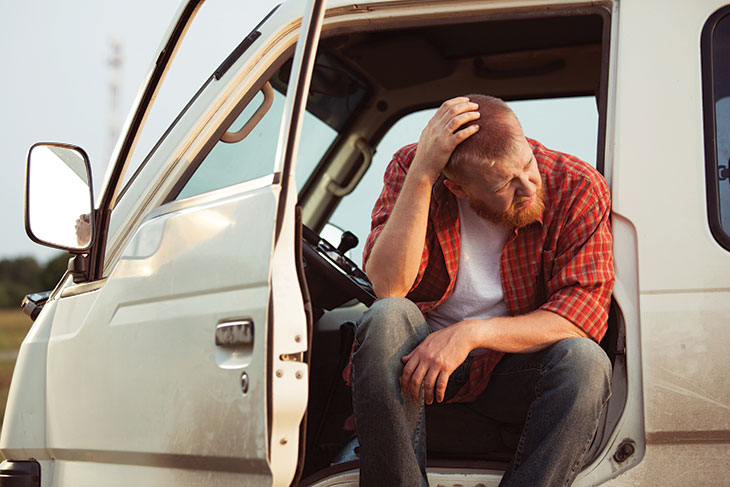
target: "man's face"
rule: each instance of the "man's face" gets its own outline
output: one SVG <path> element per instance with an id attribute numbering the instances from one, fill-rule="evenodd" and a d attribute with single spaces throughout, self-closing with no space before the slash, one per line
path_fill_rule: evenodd
<path id="1" fill-rule="evenodd" d="M 470 174 L 465 182 L 458 183 L 464 192 L 459 197 L 466 197 L 472 209 L 481 217 L 501 225 L 513 228 L 522 228 L 537 220 L 544 211 L 544 190 L 536 160 L 526 139 L 522 135 L 515 150 L 505 160 L 496 162 L 491 168 Z"/>

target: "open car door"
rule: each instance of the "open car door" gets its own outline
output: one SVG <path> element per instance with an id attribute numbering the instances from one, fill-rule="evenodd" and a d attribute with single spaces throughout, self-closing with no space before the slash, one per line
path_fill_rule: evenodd
<path id="1" fill-rule="evenodd" d="M 288 485 L 295 479 L 298 464 L 300 427 L 307 404 L 308 370 L 304 360 L 308 342 L 307 316 L 297 258 L 296 191 L 293 183 L 294 159 L 325 1 L 310 0 L 304 13 L 287 94 L 273 174 L 191 199 L 164 204 L 143 217 L 112 269 L 92 271 L 91 282 L 74 285 L 68 281 L 47 312 L 54 314 L 48 342 L 46 396 L 47 451 L 53 461 L 53 485 L 247 485 Z M 121 151 L 100 203 L 101 221 L 109 216 L 125 167 L 125 140 L 133 146 L 136 135 L 131 133 L 120 143 Z M 184 32 L 200 2 L 191 0 L 171 29 L 172 34 Z M 148 108 L 140 106 L 128 128 L 137 130 Z M 99 267 L 104 245 L 92 249 L 92 261 Z M 104 241 L 108 220 L 97 229 L 97 245 Z M 156 88 L 148 86 L 142 98 L 152 102 Z M 173 41 L 164 48 L 159 59 L 178 48 Z M 151 75 L 151 82 L 160 82 L 167 67 L 161 66 L 161 76 Z"/>

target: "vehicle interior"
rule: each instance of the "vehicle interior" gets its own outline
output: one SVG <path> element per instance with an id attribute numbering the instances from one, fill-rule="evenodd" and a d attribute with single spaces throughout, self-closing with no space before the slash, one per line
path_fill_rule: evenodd
<path id="1" fill-rule="evenodd" d="M 359 252 L 367 235 L 369 213 L 377 196 L 384 166 L 373 163 L 375 150 L 387 162 L 389 155 L 380 145 L 396 124 L 414 114 L 437 108 L 447 98 L 477 92 L 497 96 L 509 102 L 525 100 L 561 100 L 582 97 L 591 100 L 596 120 L 594 158 L 597 169 L 603 172 L 610 16 L 602 7 L 535 10 L 464 17 L 451 16 L 421 24 L 418 19 L 395 20 L 350 31 L 324 28 L 314 67 L 296 173 L 303 226 L 303 262 L 312 308 L 310 399 L 306 422 L 305 462 L 300 485 L 308 485 L 328 475 L 357 467 L 357 441 L 353 428 L 350 390 L 341 377 L 351 349 L 354 324 L 375 297 L 360 264 Z M 428 430 L 439 430 L 439 444 L 429 442 L 428 465 L 464 468 L 505 468 L 520 436 L 521 424 L 503 424 L 477 417 L 451 424 L 429 419 Z M 608 333 L 601 344 L 613 362 L 613 394 L 587 458 L 587 465 L 602 451 L 622 411 L 626 395 L 626 378 L 623 319 L 618 305 L 612 303 Z M 266 129 L 267 115 L 281 109 L 292 63 L 284 60 L 261 84 L 260 106 L 256 100 L 243 100 L 241 111 L 221 138 L 224 142 L 247 143 L 251 126 L 238 121 L 250 119 L 262 129 Z M 477 429 L 484 441 L 465 450 L 460 437 Z M 358 211 L 335 222 L 333 216 L 347 204 Z M 195 194 L 195 174 L 176 197 Z M 415 130 L 400 145 L 416 142 L 421 129 Z M 366 177 L 373 177 L 374 187 L 363 184 Z"/>

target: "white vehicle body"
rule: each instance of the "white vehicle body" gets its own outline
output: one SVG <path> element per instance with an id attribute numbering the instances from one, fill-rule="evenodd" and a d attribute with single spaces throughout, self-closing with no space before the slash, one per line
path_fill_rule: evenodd
<path id="1" fill-rule="evenodd" d="M 679 1 L 639 0 L 577 1 L 573 0 L 345 1 L 292 0 L 281 5 L 254 31 L 259 32 L 204 85 L 137 169 L 129 164 L 167 62 L 201 2 L 183 5 L 133 110 L 118 145 L 98 204 L 85 279 L 67 275 L 53 292 L 22 345 L 11 386 L 0 445 L 3 455 L 15 465 L 39 465 L 40 481 L 21 485 L 269 485 L 356 486 L 358 462 L 337 462 L 332 454 L 320 469 L 311 446 L 323 453 L 332 408 L 312 364 L 312 354 L 338 355 L 326 345 L 341 322 L 355 320 L 367 301 L 354 291 L 331 306 L 319 305 L 352 281 L 318 271 L 309 259 L 304 270 L 299 253 L 302 240 L 294 175 L 300 176 L 302 152 L 298 152 L 307 93 L 362 103 L 352 110 L 346 102 L 335 115 L 338 134 L 298 194 L 304 224 L 319 231 L 369 166 L 369 154 L 396 118 L 464 91 L 483 91 L 510 99 L 559 97 L 583 92 L 592 85 L 598 109 L 597 161 L 611 188 L 616 276 L 609 348 L 614 365 L 614 392 L 591 455 L 574 485 L 726 485 L 730 476 L 730 345 L 730 258 L 719 215 L 707 193 L 714 184 L 728 183 L 706 168 L 708 120 L 728 131 L 728 110 L 708 119 L 707 68 L 702 43 L 710 18 L 730 14 L 726 0 Z M 273 161 L 262 173 L 196 191 L 189 183 L 220 139 L 269 79 L 281 97 Z M 475 78 L 463 77 L 464 62 L 444 69 L 442 82 L 421 41 L 402 41 L 404 32 L 435 36 L 484 25 L 504 29 L 580 26 L 584 18 L 592 22 L 584 44 L 574 29 L 541 49 L 518 50 L 515 44 L 478 55 L 498 66 L 496 76 L 474 65 Z M 505 465 L 503 458 L 428 459 L 431 486 L 497 486 Z M 388 74 L 368 47 L 403 65 L 404 79 L 383 78 Z M 359 77 L 344 81 L 341 53 L 351 53 Z M 712 196 L 730 213 L 724 185 Z M 226 326 L 247 338 L 224 342 Z M 729 144 L 730 136 L 717 131 L 717 144 Z M 277 77 L 293 57 L 288 78 Z M 397 57 L 401 51 L 413 56 L 412 65 Z M 715 147 L 722 165 L 728 149 Z M 122 188 L 124 172 L 137 174 Z M 314 52 L 330 57 L 316 65 Z M 326 73 L 333 84 L 316 85 Z M 478 77 L 487 87 L 473 86 Z M 340 82 L 347 94 L 336 93 Z"/>

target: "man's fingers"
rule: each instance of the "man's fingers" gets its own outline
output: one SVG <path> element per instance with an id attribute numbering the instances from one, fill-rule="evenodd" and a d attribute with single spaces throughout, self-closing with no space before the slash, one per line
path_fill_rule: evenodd
<path id="1" fill-rule="evenodd" d="M 432 121 L 437 123 L 442 126 L 446 126 L 451 120 L 463 113 L 473 112 L 478 109 L 478 105 L 469 101 L 467 98 L 459 97 L 447 101 L 442 104 L 433 116 Z"/>
<path id="2" fill-rule="evenodd" d="M 427 368 L 420 363 L 410 378 L 409 388 L 411 396 L 414 402 L 418 402 L 420 398 L 421 390 L 421 386 L 422 382 L 427 370 Z"/>
<path id="3" fill-rule="evenodd" d="M 436 369 L 430 369 L 424 380 L 424 399 L 426 404 L 432 404 L 434 399 L 434 395 L 436 383 L 439 376 L 439 371 Z"/>
<path id="4" fill-rule="evenodd" d="M 445 127 L 452 132 L 465 122 L 464 120 L 456 126 L 451 126 L 454 122 L 457 119 L 463 115 L 478 114 L 478 105 L 469 101 L 450 106 L 445 112 L 435 115 L 440 125 Z"/>
<path id="5" fill-rule="evenodd" d="M 409 390 L 412 375 L 416 368 L 418 364 L 417 360 L 411 360 L 410 358 L 414 352 L 410 352 L 405 358 L 404 356 L 402 360 L 406 361 L 404 368 L 400 378 L 401 388 L 403 393 L 407 393 Z M 407 357 L 408 359 L 406 362 Z"/>
<path id="6" fill-rule="evenodd" d="M 458 114 L 450 119 L 446 127 L 449 132 L 454 133 L 461 127 L 465 124 L 481 117 L 479 111 L 469 111 L 467 112 Z"/>
<path id="7" fill-rule="evenodd" d="M 443 102 L 437 111 L 437 112 L 445 113 L 457 106 L 464 104 L 468 104 L 472 102 L 466 97 L 454 97 L 456 98 L 449 99 Z"/>
<path id="8" fill-rule="evenodd" d="M 434 180 L 443 169 L 455 147 L 467 137 L 473 134 L 478 129 L 472 129 L 463 133 L 459 130 L 464 124 L 479 118 L 478 105 L 469 101 L 467 97 L 457 97 L 443 102 L 421 133 L 419 144 L 411 169 L 416 168 Z"/>
<path id="9" fill-rule="evenodd" d="M 437 402 L 440 403 L 442 402 L 445 396 L 446 388 L 447 388 L 449 375 L 443 373 L 440 374 L 436 385 L 436 389 L 435 393 Z"/>
<path id="10" fill-rule="evenodd" d="M 457 145 L 475 133 L 479 130 L 479 124 L 473 124 L 473 125 L 457 131 L 453 135 L 455 144 Z"/>

